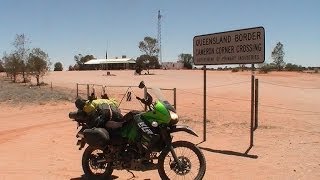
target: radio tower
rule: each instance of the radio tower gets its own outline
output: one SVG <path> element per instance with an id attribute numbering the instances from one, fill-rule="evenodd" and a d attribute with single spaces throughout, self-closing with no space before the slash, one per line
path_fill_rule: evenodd
<path id="1" fill-rule="evenodd" d="M 160 65 L 162 65 L 162 57 L 161 42 L 161 21 L 162 15 L 160 13 L 160 9 L 158 12 L 158 34 L 157 38 L 159 51 L 158 56 L 160 61 Z"/>

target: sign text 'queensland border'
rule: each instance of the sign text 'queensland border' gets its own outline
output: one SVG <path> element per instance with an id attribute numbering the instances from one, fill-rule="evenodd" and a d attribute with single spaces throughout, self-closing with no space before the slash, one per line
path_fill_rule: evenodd
<path id="1" fill-rule="evenodd" d="M 258 27 L 254 28 L 244 29 L 239 30 L 217 33 L 212 34 L 195 36 L 193 40 L 193 56 L 195 65 L 210 65 L 233 64 L 246 64 L 263 63 L 265 59 L 265 31 L 263 27 Z"/>

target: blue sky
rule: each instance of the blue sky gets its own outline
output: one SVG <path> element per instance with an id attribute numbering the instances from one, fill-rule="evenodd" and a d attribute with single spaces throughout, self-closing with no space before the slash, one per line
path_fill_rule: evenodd
<path id="1" fill-rule="evenodd" d="M 135 58 L 141 54 L 138 48 L 138 43 L 146 36 L 157 37 L 157 11 L 161 10 L 162 16 L 162 41 L 163 61 L 175 61 L 181 53 L 192 53 L 192 41 L 194 36 L 204 34 L 261 26 L 265 27 L 266 39 L 266 62 L 271 62 L 270 53 L 278 41 L 284 43 L 285 61 L 306 66 L 320 66 L 320 0 L 314 0 L 235 0 L 192 0 L 118 0 L 114 1 L 100 0 L 0 0 L 0 58 L 5 51 L 10 53 L 13 49 L 12 43 L 16 34 L 25 34 L 31 41 L 30 47 L 40 47 L 48 53 L 53 63 L 60 61 L 65 67 L 75 63 L 73 57 L 77 54 L 92 54 L 98 58 L 104 58 L 107 47 L 109 58 L 124 55 Z"/>

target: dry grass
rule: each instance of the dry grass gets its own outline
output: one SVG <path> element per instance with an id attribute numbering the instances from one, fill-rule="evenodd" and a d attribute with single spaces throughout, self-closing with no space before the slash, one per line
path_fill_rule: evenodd
<path id="1" fill-rule="evenodd" d="M 14 83 L 13 83 L 8 79 L 1 77 L 0 78 L 0 103 L 12 104 L 23 103 L 39 104 L 41 105 L 45 104 L 49 102 L 66 101 L 71 101 L 73 98 L 71 93 L 65 90 L 63 90 L 59 88 L 55 88 L 51 89 L 50 85 L 36 86 L 30 84 Z"/>

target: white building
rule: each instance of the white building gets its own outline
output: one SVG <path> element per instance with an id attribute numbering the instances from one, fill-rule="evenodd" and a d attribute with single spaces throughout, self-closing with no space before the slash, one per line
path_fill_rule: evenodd
<path id="1" fill-rule="evenodd" d="M 163 62 L 162 65 L 162 69 L 182 69 L 184 68 L 184 64 L 181 62 Z"/>
<path id="2" fill-rule="evenodd" d="M 83 63 L 85 64 L 87 69 L 96 70 L 94 69 L 111 70 L 130 69 L 134 69 L 135 67 L 136 61 L 132 58 L 116 58 L 114 59 L 94 59 L 87 61 L 89 62 Z"/>

